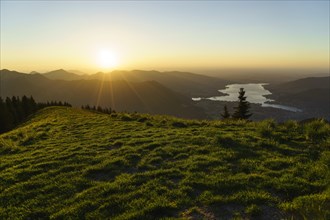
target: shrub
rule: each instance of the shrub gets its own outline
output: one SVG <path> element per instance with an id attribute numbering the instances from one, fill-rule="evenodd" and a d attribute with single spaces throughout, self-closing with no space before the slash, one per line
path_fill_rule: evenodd
<path id="1" fill-rule="evenodd" d="M 142 117 L 137 120 L 139 122 L 144 122 L 148 120 L 148 118 L 146 117 Z"/>
<path id="2" fill-rule="evenodd" d="M 149 126 L 150 127 L 154 125 L 150 122 L 146 122 L 145 124 L 147 125 L 145 126 Z"/>
<path id="3" fill-rule="evenodd" d="M 291 120 L 289 120 L 283 123 L 283 127 L 289 131 L 298 131 L 300 127 L 297 121 Z"/>
<path id="4" fill-rule="evenodd" d="M 11 140 L 0 139 L 0 153 L 1 155 L 5 154 L 16 153 L 19 151 L 19 147 L 14 144 Z"/>
<path id="5" fill-rule="evenodd" d="M 134 119 L 128 114 L 124 114 L 121 116 L 121 120 L 124 121 L 131 121 Z"/>
<path id="6" fill-rule="evenodd" d="M 257 130 L 260 135 L 267 138 L 272 137 L 274 133 L 274 129 L 276 128 L 276 124 L 274 120 L 272 119 L 267 119 L 269 120 L 265 120 L 257 124 Z"/>
<path id="7" fill-rule="evenodd" d="M 235 141 L 232 135 L 226 134 L 225 135 L 221 135 L 220 137 L 220 135 L 215 137 L 214 142 L 214 144 L 218 145 L 227 146 L 231 146 L 235 145 Z"/>
<path id="8" fill-rule="evenodd" d="M 261 208 L 254 204 L 253 204 L 249 206 L 245 209 L 245 213 L 251 216 L 251 217 L 255 217 L 259 215 L 260 215 L 261 212 Z"/>
<path id="9" fill-rule="evenodd" d="M 112 145 L 112 147 L 117 148 L 121 147 L 122 145 L 123 147 L 123 142 L 121 141 L 115 141 Z"/>
<path id="10" fill-rule="evenodd" d="M 330 196 L 326 194 L 313 194 L 315 195 L 310 195 L 298 197 L 294 199 L 291 203 L 283 203 L 279 206 L 283 209 L 292 213 L 296 216 L 300 218 L 307 219 L 329 219 L 330 217 L 330 212 L 328 207 L 330 206 Z"/>
<path id="11" fill-rule="evenodd" d="M 173 122 L 172 125 L 174 127 L 180 128 L 184 128 L 188 126 L 184 123 L 182 122 Z"/>
<path id="12" fill-rule="evenodd" d="M 330 137 L 330 126 L 322 119 L 318 119 L 320 120 L 315 120 L 305 124 L 304 127 L 304 133 L 307 141 L 308 140 L 309 140 L 313 142 L 321 142 L 325 140 L 329 137 Z"/>

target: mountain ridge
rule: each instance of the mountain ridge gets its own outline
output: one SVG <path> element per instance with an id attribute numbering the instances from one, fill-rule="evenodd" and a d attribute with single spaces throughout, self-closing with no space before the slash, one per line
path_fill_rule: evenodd
<path id="1" fill-rule="evenodd" d="M 83 77 L 74 73 L 69 72 L 63 69 L 57 69 L 59 70 L 55 70 L 48 72 L 41 74 L 49 79 L 56 80 L 76 80 L 83 79 Z"/>
<path id="2" fill-rule="evenodd" d="M 72 74 L 62 69 L 47 72 L 55 75 L 56 80 L 51 80 L 44 74 L 30 74 L 20 73 L 16 71 L 0 70 L 1 82 L 0 95 L 4 97 L 16 95 L 20 96 L 27 95 L 31 95 L 36 97 L 38 101 L 46 101 L 50 100 L 65 101 L 69 102 L 75 106 L 100 104 L 104 107 L 111 107 L 120 106 L 117 110 L 138 111 L 158 114 L 166 114 L 165 109 L 169 111 L 168 114 L 172 114 L 190 117 L 205 118 L 220 118 L 220 114 L 225 104 L 231 106 L 236 104 L 220 102 L 222 103 L 192 102 L 191 97 L 208 97 L 218 95 L 218 90 L 230 82 L 210 77 L 192 73 L 175 71 L 163 72 L 152 70 L 147 71 L 143 70 L 134 70 L 130 71 L 118 70 L 107 73 L 100 72 L 92 75 L 80 75 Z M 254 105 L 253 109 L 256 113 L 252 120 L 258 120 L 272 117 L 280 121 L 290 118 L 300 120 L 316 117 L 323 117 L 330 121 L 330 98 L 329 77 L 309 77 L 280 84 L 271 84 L 264 86 L 273 93 L 267 97 L 277 101 L 273 104 L 280 104 L 300 108 L 303 112 L 293 114 L 284 110 L 273 110 Z M 116 96 L 118 96 L 117 101 L 113 102 L 111 89 L 114 84 L 117 84 Z M 156 97 L 156 94 L 162 94 L 167 103 Z M 148 101 L 147 105 L 140 100 L 143 95 Z M 73 76 L 74 80 L 62 80 L 67 76 Z M 149 94 L 143 86 L 143 82 L 150 89 Z M 122 101 L 118 105 L 118 99 L 125 99 L 126 102 Z M 152 81 L 158 82 L 157 86 L 151 84 Z M 177 103 L 171 108 L 169 107 L 170 103 Z M 150 111 L 145 106 L 152 106 Z M 179 108 L 182 112 L 173 110 Z M 164 86 L 168 89 L 165 93 Z M 108 95 L 103 94 L 108 90 Z M 105 85 L 105 89 L 100 88 Z M 171 102 L 168 97 L 172 97 Z M 189 106 L 187 110 L 184 106 Z M 138 87 L 138 91 L 134 91 Z"/>
<path id="3" fill-rule="evenodd" d="M 133 82 L 137 82 L 150 81 L 154 80 L 160 83 L 169 88 L 185 95 L 191 97 L 198 95 L 206 96 L 215 95 L 217 90 L 222 88 L 230 82 L 230 81 L 204 75 L 193 73 L 188 72 L 172 71 L 164 71 L 164 72 L 153 70 L 133 70 L 129 71 L 123 70 L 115 70 L 106 73 L 102 72 L 98 72 L 94 74 L 86 75 L 78 75 L 61 69 L 42 74 L 50 79 L 67 80 L 71 81 L 74 80 L 89 80 L 96 79 L 106 81 L 112 81 L 123 80 Z"/>
<path id="4" fill-rule="evenodd" d="M 315 89 L 323 88 L 324 89 L 329 89 L 330 87 L 330 76 L 325 76 L 327 77 L 307 77 L 296 80 L 291 81 L 284 83 L 266 86 L 270 89 L 274 91 L 279 91 L 283 93 L 294 93 L 303 92 L 304 90 Z"/>
<path id="5" fill-rule="evenodd" d="M 280 84 L 272 85 L 268 85 L 264 86 L 273 93 L 268 96 L 272 99 L 275 99 L 277 103 L 288 105 L 292 105 L 302 109 L 304 111 L 315 117 L 324 117 L 328 120 L 330 120 L 330 76 L 326 77 L 308 77 L 284 83 Z"/>
<path id="6" fill-rule="evenodd" d="M 155 114 L 168 114 L 188 118 L 205 118 L 206 116 L 200 108 L 196 107 L 191 99 L 168 88 L 156 81 L 130 82 L 122 80 L 112 81 L 102 81 L 97 79 L 64 81 L 66 80 L 51 80 L 40 74 L 25 74 L 15 72 L 13 77 L 9 77 L 1 78 L 1 97 L 21 96 L 25 95 L 34 97 L 36 101 L 43 102 L 52 100 L 57 101 L 64 101 L 68 102 L 74 106 L 79 107 L 86 104 L 112 108 L 118 111 L 128 111 L 132 112 L 136 111 Z M 1 75 L 8 75 L 8 71 L 0 71 Z"/>

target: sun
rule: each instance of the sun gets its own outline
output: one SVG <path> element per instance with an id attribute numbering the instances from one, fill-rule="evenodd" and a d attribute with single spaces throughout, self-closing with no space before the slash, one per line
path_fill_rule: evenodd
<path id="1" fill-rule="evenodd" d="M 103 68 L 104 69 L 113 68 L 117 66 L 118 66 L 118 58 L 117 54 L 113 51 L 108 49 L 101 49 L 100 51 L 99 49 L 97 56 L 97 60 L 99 67 Z"/>

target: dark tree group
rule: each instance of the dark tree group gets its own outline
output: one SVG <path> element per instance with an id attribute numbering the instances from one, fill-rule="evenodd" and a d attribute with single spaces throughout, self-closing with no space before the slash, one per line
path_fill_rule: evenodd
<path id="1" fill-rule="evenodd" d="M 108 107 L 110 108 L 104 107 L 103 108 L 100 106 L 96 106 L 98 107 L 94 106 L 92 107 L 87 104 L 88 105 L 82 106 L 80 107 L 83 109 L 93 111 L 99 112 L 107 114 L 115 113 L 115 112 L 112 108 Z"/>
<path id="2" fill-rule="evenodd" d="M 7 97 L 4 101 L 0 96 L 0 133 L 8 131 L 16 126 L 23 121 L 30 115 L 34 113 L 40 109 L 44 108 L 48 106 L 67 106 L 71 107 L 70 103 L 64 102 L 58 102 L 54 101 L 43 103 L 36 103 L 32 96 L 31 97 L 23 96 L 22 98 L 14 96 L 11 98 Z"/>
<path id="3" fill-rule="evenodd" d="M 235 119 L 247 119 L 251 117 L 252 115 L 249 111 L 250 108 L 250 104 L 246 99 L 244 88 L 240 88 L 238 97 L 239 103 L 237 107 L 234 107 L 235 111 L 232 115 L 232 118 Z M 226 104 L 224 107 L 224 112 L 220 115 L 224 118 L 222 119 L 226 119 L 230 117 L 230 115 L 228 111 Z"/>

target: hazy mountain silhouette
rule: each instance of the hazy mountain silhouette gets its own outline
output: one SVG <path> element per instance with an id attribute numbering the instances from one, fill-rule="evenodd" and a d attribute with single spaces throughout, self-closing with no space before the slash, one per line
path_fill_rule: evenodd
<path id="1" fill-rule="evenodd" d="M 271 98 L 275 99 L 279 103 L 294 106 L 302 109 L 306 112 L 312 115 L 321 117 L 325 117 L 330 119 L 330 77 L 309 77 L 284 83 L 275 85 L 268 85 L 266 88 L 272 92 Z"/>
<path id="2" fill-rule="evenodd" d="M 211 96 L 230 82 L 215 78 L 191 73 L 179 72 L 168 72 L 133 70 L 134 71 L 114 71 L 110 73 L 104 73 L 100 72 L 92 75 L 78 75 L 61 69 L 43 74 L 25 74 L 14 71 L 5 70 L 1 70 L 1 85 L 0 89 L 2 97 L 13 96 L 31 95 L 35 97 L 37 101 L 46 101 L 50 100 L 61 101 L 66 101 L 75 106 L 79 106 L 87 104 L 94 105 L 99 105 L 105 107 L 111 107 L 118 111 L 135 111 L 158 114 L 167 114 L 189 118 L 218 118 L 222 103 L 195 102 L 191 101 L 191 97 L 196 97 Z M 278 119 L 289 118 L 302 119 L 312 117 L 323 117 L 330 119 L 330 104 L 329 83 L 330 77 L 310 77 L 279 84 L 266 86 L 273 94 L 269 97 L 275 100 L 279 104 L 295 107 L 302 109 L 303 113 L 294 113 L 283 110 L 271 110 L 275 113 L 270 116 Z M 259 118 L 268 118 L 271 112 L 265 108 L 257 107 Z"/>
<path id="3" fill-rule="evenodd" d="M 168 88 L 181 93 L 189 97 L 200 96 L 206 96 L 215 95 L 218 89 L 224 88 L 224 86 L 231 82 L 227 80 L 223 80 L 218 78 L 186 72 L 182 72 L 174 71 L 170 72 L 148 71 L 141 70 L 125 71 L 121 71 L 117 70 L 109 73 L 105 73 L 99 72 L 94 74 L 88 75 L 78 75 L 61 69 L 42 74 L 50 79 L 67 80 L 83 80 L 81 79 L 89 80 L 93 79 L 107 81 L 117 81 L 122 80 L 132 82 L 157 81 Z"/>
<path id="4" fill-rule="evenodd" d="M 68 70 L 67 72 L 73 73 L 78 75 L 82 75 L 80 76 L 85 75 L 89 75 L 87 73 L 77 70 Z"/>
<path id="5" fill-rule="evenodd" d="M 26 77 L 27 75 L 28 74 L 23 74 L 16 71 L 11 71 L 7 69 L 2 69 L 1 72 L 1 80 L 11 80 L 15 79 L 19 77 Z"/>
<path id="6" fill-rule="evenodd" d="M 174 71 L 168 72 L 161 72 L 153 70 L 153 71 L 134 70 L 132 71 L 115 71 L 111 72 L 110 76 L 111 78 L 120 79 L 131 81 L 136 81 L 138 82 L 152 80 L 156 81 L 173 90 L 181 93 L 186 95 L 190 97 L 201 96 L 213 95 L 217 94 L 217 90 L 225 87 L 230 81 L 208 76 L 185 72 Z"/>
<path id="7" fill-rule="evenodd" d="M 74 73 L 69 72 L 62 69 L 58 69 L 58 70 L 51 71 L 43 74 L 43 76 L 47 77 L 48 79 L 57 80 L 77 80 L 84 79 L 84 77 L 80 75 L 78 75 Z"/>
<path id="8" fill-rule="evenodd" d="M 35 71 L 31 71 L 30 74 L 41 74 L 39 72 Z"/>
<path id="9" fill-rule="evenodd" d="M 43 82 L 43 80 L 47 80 L 47 78 L 42 75 L 38 73 L 32 74 L 26 74 L 15 71 L 12 71 L 5 69 L 1 70 L 0 69 L 1 77 L 1 83 L 2 85 L 6 84 L 6 82 L 16 81 L 20 81 L 25 80 L 26 82 L 30 82 L 37 83 Z"/>
<path id="10" fill-rule="evenodd" d="M 301 92 L 312 89 L 329 89 L 330 87 L 330 78 L 329 76 L 327 77 L 309 77 L 296 80 L 280 84 L 270 85 L 267 87 L 270 89 L 277 92 L 284 93 L 294 93 Z"/>
<path id="11" fill-rule="evenodd" d="M 106 107 L 110 107 L 118 111 L 135 111 L 156 114 L 166 114 L 188 118 L 204 118 L 206 117 L 202 110 L 196 107 L 189 97 L 184 96 L 167 88 L 159 83 L 154 81 L 136 82 L 130 82 L 122 80 L 110 81 L 102 81 L 97 79 L 91 80 L 75 80 L 71 81 L 59 80 L 53 80 L 47 79 L 44 75 L 36 74 L 25 74 L 7 70 L 1 70 L 1 97 L 31 95 L 38 101 L 42 102 L 51 100 L 66 101 L 75 106 L 79 106 L 87 104 L 92 105 L 98 105 Z"/>

